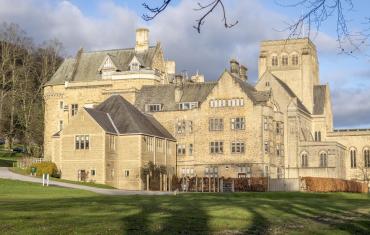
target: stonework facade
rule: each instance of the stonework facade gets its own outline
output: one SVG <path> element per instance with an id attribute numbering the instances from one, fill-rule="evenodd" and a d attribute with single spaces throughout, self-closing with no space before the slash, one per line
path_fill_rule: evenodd
<path id="1" fill-rule="evenodd" d="M 92 52 L 79 51 L 75 58 L 66 59 L 44 90 L 45 106 L 45 144 L 44 157 L 56 163 L 61 170 L 63 178 L 78 180 L 78 172 L 82 170 L 96 173 L 94 181 L 109 184 L 117 188 L 142 189 L 142 183 L 139 176 L 140 167 L 146 162 L 156 160 L 157 164 L 166 166 L 179 176 L 195 176 L 242 177 L 265 176 L 273 178 L 296 178 L 302 176 L 311 176 L 363 180 L 370 165 L 370 130 L 334 130 L 333 125 L 333 118 L 329 85 L 320 85 L 318 60 L 315 45 L 308 39 L 303 39 L 262 42 L 259 60 L 259 77 L 256 86 L 249 84 L 246 67 L 234 60 L 230 61 L 230 69 L 224 71 L 217 81 L 204 81 L 204 76 L 198 75 L 187 78 L 175 74 L 175 61 L 164 61 L 163 51 L 159 43 L 154 47 L 149 46 L 149 32 L 144 29 L 138 29 L 135 48 Z M 167 146 L 171 146 L 168 151 L 149 153 L 143 152 L 145 135 L 132 135 L 117 136 L 116 147 L 121 150 L 114 154 L 108 151 L 110 134 L 88 116 L 87 109 L 96 107 L 113 95 L 119 95 L 129 102 L 144 114 L 148 113 L 176 139 L 176 144 L 169 138 L 158 137 Z M 91 135 L 98 144 L 90 149 L 88 153 L 76 150 L 73 139 L 78 135 Z M 126 169 L 131 169 L 130 177 L 123 181 L 119 179 Z M 119 176 L 114 177 L 112 170 Z M 98 176 L 97 172 L 105 172 Z"/>

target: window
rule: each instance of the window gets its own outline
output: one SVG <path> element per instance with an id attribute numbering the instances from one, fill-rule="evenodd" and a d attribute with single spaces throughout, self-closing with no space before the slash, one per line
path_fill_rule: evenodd
<path id="1" fill-rule="evenodd" d="M 144 142 L 146 146 L 146 151 L 151 152 L 155 151 L 154 150 L 154 143 L 155 139 L 156 138 L 152 137 L 145 136 L 144 138 Z"/>
<path id="2" fill-rule="evenodd" d="M 284 131 L 284 126 L 283 122 L 276 122 L 276 134 L 279 135 L 283 135 Z"/>
<path id="3" fill-rule="evenodd" d="M 280 156 L 280 152 L 281 154 L 280 150 L 280 146 L 278 143 L 276 146 L 276 155 L 279 156 Z"/>
<path id="4" fill-rule="evenodd" d="M 124 170 L 124 175 L 125 177 L 129 177 L 130 173 L 129 170 Z"/>
<path id="5" fill-rule="evenodd" d="M 78 109 L 78 104 L 72 104 L 71 107 L 71 115 L 73 116 L 77 115 Z"/>
<path id="6" fill-rule="evenodd" d="M 240 98 L 235 98 L 231 99 L 214 99 L 210 101 L 210 107 L 214 108 L 221 107 L 237 107 L 244 106 L 244 99 Z"/>
<path id="7" fill-rule="evenodd" d="M 191 133 L 193 132 L 193 122 L 191 121 L 186 122 L 188 123 L 188 132 Z"/>
<path id="8" fill-rule="evenodd" d="M 145 110 L 148 112 L 158 112 L 162 110 L 162 105 L 160 104 L 147 104 Z"/>
<path id="9" fill-rule="evenodd" d="M 64 108 L 64 103 L 65 102 L 61 101 L 59 103 L 59 107 L 62 111 Z"/>
<path id="10" fill-rule="evenodd" d="M 184 103 L 179 103 L 179 109 L 182 110 L 186 110 L 198 108 L 198 102 L 182 102 Z"/>
<path id="11" fill-rule="evenodd" d="M 284 145 L 282 144 L 280 144 L 280 156 L 283 157 L 284 155 Z"/>
<path id="12" fill-rule="evenodd" d="M 239 166 L 238 169 L 238 178 L 250 178 L 251 176 L 251 168 L 248 166 Z"/>
<path id="13" fill-rule="evenodd" d="M 270 142 L 266 141 L 264 143 L 264 148 L 265 154 L 269 153 L 269 143 Z"/>
<path id="14" fill-rule="evenodd" d="M 95 176 L 96 174 L 96 170 L 94 169 L 92 170 L 91 171 L 91 176 Z"/>
<path id="15" fill-rule="evenodd" d="M 164 148 L 163 141 L 162 139 L 156 138 L 156 148 L 157 152 L 164 152 Z"/>
<path id="16" fill-rule="evenodd" d="M 320 167 L 327 167 L 328 164 L 327 159 L 327 154 L 325 153 L 321 153 L 320 156 Z"/>
<path id="17" fill-rule="evenodd" d="M 182 168 L 181 170 L 181 174 L 183 177 L 188 176 L 193 176 L 194 174 L 194 169 L 192 168 Z"/>
<path id="18" fill-rule="evenodd" d="M 245 118 L 243 117 L 238 117 L 236 118 L 232 118 L 231 121 L 231 129 L 234 130 L 244 130 L 245 128 Z"/>
<path id="19" fill-rule="evenodd" d="M 268 131 L 268 118 L 266 117 L 263 118 L 264 126 L 264 130 L 267 131 Z"/>
<path id="20" fill-rule="evenodd" d="M 210 142 L 210 153 L 213 154 L 222 154 L 223 152 L 223 142 L 221 141 L 213 141 L 215 142 Z"/>
<path id="21" fill-rule="evenodd" d="M 193 144 L 189 144 L 189 156 L 192 156 L 193 154 Z"/>
<path id="22" fill-rule="evenodd" d="M 116 147 L 115 140 L 115 136 L 111 135 L 109 135 L 109 149 L 111 150 L 115 150 L 115 145 Z"/>
<path id="23" fill-rule="evenodd" d="M 282 55 L 282 64 L 283 66 L 287 66 L 288 64 L 288 56 L 286 55 Z"/>
<path id="24" fill-rule="evenodd" d="M 185 155 L 186 153 L 186 148 L 185 144 L 178 144 L 177 147 L 177 154 L 180 155 Z"/>
<path id="25" fill-rule="evenodd" d="M 278 58 L 275 54 L 273 57 L 272 55 L 272 59 L 271 62 L 272 66 L 278 66 Z"/>
<path id="26" fill-rule="evenodd" d="M 282 168 L 278 167 L 277 168 L 277 177 L 278 179 L 283 178 L 283 173 Z"/>
<path id="27" fill-rule="evenodd" d="M 293 55 L 292 56 L 292 64 L 294 65 L 298 65 L 298 56 L 299 55 L 295 54 Z"/>
<path id="28" fill-rule="evenodd" d="M 320 142 L 321 140 L 321 132 L 319 131 L 315 131 L 315 141 Z"/>
<path id="29" fill-rule="evenodd" d="M 232 142 L 231 145 L 231 153 L 244 153 L 245 151 L 245 143 L 240 141 L 234 141 L 236 142 Z"/>
<path id="30" fill-rule="evenodd" d="M 183 121 L 178 121 L 176 125 L 176 133 L 179 134 L 185 134 L 186 126 L 186 122 L 182 120 Z"/>
<path id="31" fill-rule="evenodd" d="M 270 85 L 269 81 L 268 83 L 267 81 L 265 84 L 266 87 L 269 87 Z"/>
<path id="32" fill-rule="evenodd" d="M 223 123 L 223 119 L 219 118 L 213 118 L 209 119 L 209 131 L 222 131 L 224 127 Z"/>
<path id="33" fill-rule="evenodd" d="M 140 64 L 136 62 L 132 62 L 134 63 L 131 63 L 130 68 L 131 71 L 138 71 L 140 67 Z"/>
<path id="34" fill-rule="evenodd" d="M 306 153 L 303 153 L 301 156 L 301 165 L 303 168 L 308 167 L 308 157 Z"/>
<path id="35" fill-rule="evenodd" d="M 218 177 L 218 167 L 210 166 L 212 167 L 206 167 L 205 170 L 205 177 Z"/>
<path id="36" fill-rule="evenodd" d="M 63 120 L 60 120 L 59 123 L 59 129 L 60 131 L 63 130 Z"/>
<path id="37" fill-rule="evenodd" d="M 364 151 L 364 163 L 366 168 L 369 168 L 370 166 L 370 150 L 366 148 Z"/>
<path id="38" fill-rule="evenodd" d="M 356 168 L 357 164 L 356 159 L 356 151 L 355 149 L 351 149 L 350 152 L 351 168 Z"/>
<path id="39" fill-rule="evenodd" d="M 76 150 L 81 149 L 89 149 L 89 136 L 87 135 L 79 135 L 75 136 L 75 148 Z"/>

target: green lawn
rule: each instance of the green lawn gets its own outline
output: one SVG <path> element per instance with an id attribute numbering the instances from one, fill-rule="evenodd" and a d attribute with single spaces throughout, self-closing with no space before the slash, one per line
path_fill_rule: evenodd
<path id="1" fill-rule="evenodd" d="M 334 193 L 238 193 L 218 194 L 198 193 L 163 196 L 103 196 L 84 191 L 53 187 L 46 188 L 36 184 L 5 180 L 0 180 L 0 234 L 148 234 L 285 234 L 368 234 L 370 226 L 370 197 L 366 194 Z"/>

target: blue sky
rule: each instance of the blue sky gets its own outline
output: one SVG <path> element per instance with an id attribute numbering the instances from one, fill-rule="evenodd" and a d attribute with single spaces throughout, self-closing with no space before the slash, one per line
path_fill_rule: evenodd
<path id="1" fill-rule="evenodd" d="M 286 22 L 290 22 L 302 13 L 302 8 L 291 8 L 283 7 L 277 3 L 291 3 L 291 0 L 225 0 L 229 21 L 238 20 L 239 24 L 231 29 L 226 29 L 222 26 L 221 17 L 218 10 L 207 19 L 201 34 L 197 33 L 192 27 L 199 14 L 193 11 L 198 1 L 205 2 L 209 0 L 176 0 L 157 18 L 150 22 L 145 22 L 140 18 L 145 11 L 142 4 L 145 0 L 74 0 L 67 1 L 59 0 L 0 0 L 0 22 L 4 21 L 17 23 L 38 43 L 50 39 L 57 38 L 64 44 L 66 56 L 73 56 L 81 46 L 86 50 L 91 50 L 132 47 L 134 43 L 134 36 L 135 28 L 143 26 L 150 28 L 151 44 L 160 41 L 164 49 L 166 58 L 177 60 L 177 72 L 186 71 L 191 74 L 199 71 L 205 74 L 207 80 L 215 80 L 228 64 L 229 58 L 235 58 L 249 67 L 249 76 L 252 83 L 257 80 L 257 62 L 259 50 L 259 44 L 260 40 L 279 39 L 286 37 L 286 32 L 279 32 L 275 29 L 283 29 Z M 339 128 L 354 127 L 370 127 L 370 56 L 369 48 L 365 48 L 354 56 L 341 55 L 337 49 L 335 25 L 334 17 L 323 24 L 317 36 L 312 38 L 317 47 L 320 65 L 320 78 L 322 83 L 326 83 L 330 85 L 333 102 L 335 126 Z M 346 13 L 350 28 L 356 30 L 364 27 L 365 16 L 369 16 L 370 1 L 353 1 L 355 5 L 351 11 Z M 162 0 L 146 1 L 152 4 L 163 2 Z"/>

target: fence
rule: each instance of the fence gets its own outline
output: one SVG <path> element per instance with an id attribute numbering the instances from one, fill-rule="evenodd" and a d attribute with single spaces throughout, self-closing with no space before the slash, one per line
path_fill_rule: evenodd
<path id="1" fill-rule="evenodd" d="M 300 191 L 301 187 L 300 186 L 300 179 L 298 178 L 292 178 L 290 179 L 270 179 L 268 185 L 269 191 L 275 192 L 280 191 Z"/>
<path id="2" fill-rule="evenodd" d="M 260 192 L 267 191 L 267 187 L 268 181 L 266 177 L 239 178 L 200 177 L 184 177 L 176 181 L 172 181 L 172 188 L 177 189 L 181 191 L 194 192 L 246 192 L 251 191 Z"/>
<path id="3" fill-rule="evenodd" d="M 23 157 L 19 159 L 18 159 L 17 163 L 17 167 L 24 169 L 27 168 L 32 167 L 30 166 L 34 163 L 39 163 L 45 161 L 44 158 L 39 158 L 27 157 Z"/>

